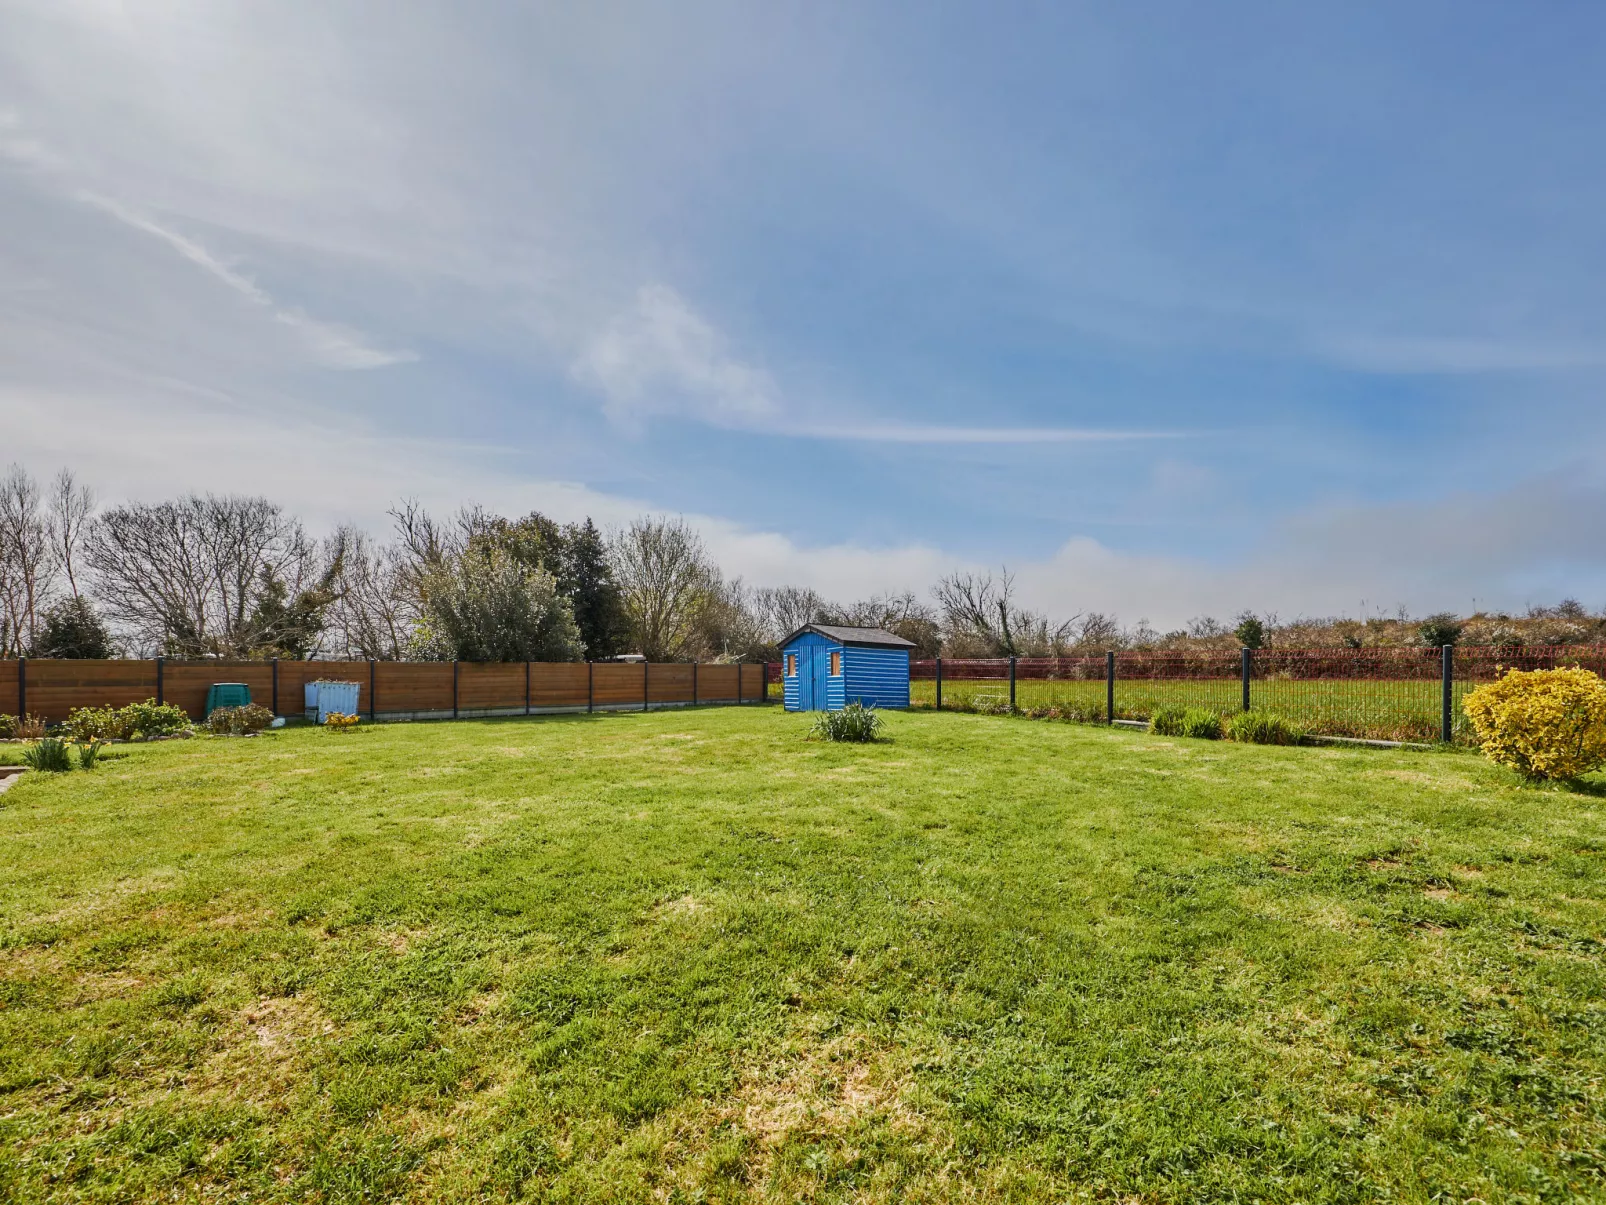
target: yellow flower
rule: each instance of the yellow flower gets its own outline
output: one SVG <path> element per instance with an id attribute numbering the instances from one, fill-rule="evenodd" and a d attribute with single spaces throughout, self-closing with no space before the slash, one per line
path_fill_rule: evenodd
<path id="1" fill-rule="evenodd" d="M 1562 779 L 1576 777 L 1606 763 L 1606 682 L 1588 670 L 1576 667 L 1550 670 L 1514 671 L 1467 694 L 1462 707 L 1472 724 L 1484 754 L 1497 763 L 1511 767 L 1530 779 Z"/>

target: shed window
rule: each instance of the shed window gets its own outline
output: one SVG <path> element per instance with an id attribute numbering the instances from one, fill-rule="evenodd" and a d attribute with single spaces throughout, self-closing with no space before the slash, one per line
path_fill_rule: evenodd
<path id="1" fill-rule="evenodd" d="M 788 653 L 785 657 L 785 662 L 784 675 L 790 677 L 795 677 L 797 674 L 797 655 L 794 653 Z"/>
<path id="2" fill-rule="evenodd" d="M 842 655 L 840 651 L 833 650 L 830 654 L 830 676 L 840 676 L 842 672 Z"/>

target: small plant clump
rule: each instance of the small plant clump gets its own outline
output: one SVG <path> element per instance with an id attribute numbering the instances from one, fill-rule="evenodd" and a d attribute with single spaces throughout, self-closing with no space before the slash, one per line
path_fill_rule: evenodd
<path id="1" fill-rule="evenodd" d="M 1462 707 L 1471 723 L 1482 751 L 1490 760 L 1513 769 L 1529 780 L 1573 779 L 1606 763 L 1606 682 L 1589 670 L 1576 667 L 1546 670 L 1514 671 L 1467 694 Z"/>
<path id="2" fill-rule="evenodd" d="M 239 707 L 222 707 L 214 709 L 207 717 L 205 724 L 208 731 L 216 736 L 242 736 L 255 734 L 270 727 L 274 718 L 270 710 L 258 704 L 247 704 Z"/>
<path id="3" fill-rule="evenodd" d="M 1155 710 L 1150 719 L 1150 731 L 1158 735 L 1185 736 L 1200 739 L 1220 739 L 1222 735 L 1222 722 L 1220 714 L 1210 708 L 1163 706 Z"/>
<path id="4" fill-rule="evenodd" d="M 333 732 L 345 732 L 356 728 L 360 721 L 360 716 L 356 714 L 348 714 L 337 712 L 328 712 L 323 725 L 326 730 Z"/>
<path id="5" fill-rule="evenodd" d="M 80 769 L 87 771 L 93 770 L 98 763 L 105 743 L 97 739 L 81 745 L 77 747 Z"/>
<path id="6" fill-rule="evenodd" d="M 45 721 L 39 717 L 31 715 L 16 716 L 0 714 L 0 739 L 37 739 L 45 735 L 46 727 Z"/>
<path id="7" fill-rule="evenodd" d="M 883 726 L 881 716 L 872 708 L 866 708 L 858 703 L 851 703 L 839 711 L 825 711 L 818 714 L 811 729 L 811 736 L 830 741 L 859 742 L 871 742 L 877 739 Z"/>
<path id="8" fill-rule="evenodd" d="M 56 737 L 43 737 L 34 744 L 25 749 L 22 756 L 23 764 L 36 771 L 56 773 L 69 771 L 72 767 L 67 743 Z"/>
<path id="9" fill-rule="evenodd" d="M 1227 738 L 1237 742 L 1272 745 L 1298 745 L 1304 741 L 1306 734 L 1302 726 L 1276 713 L 1252 710 L 1235 714 L 1227 721 L 1225 734 Z"/>

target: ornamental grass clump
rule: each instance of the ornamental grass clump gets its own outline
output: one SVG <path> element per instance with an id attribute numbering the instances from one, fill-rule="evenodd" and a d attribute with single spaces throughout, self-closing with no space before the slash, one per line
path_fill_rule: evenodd
<path id="1" fill-rule="evenodd" d="M 1181 735 L 1198 739 L 1216 740 L 1222 737 L 1222 720 L 1219 712 L 1206 708 L 1188 708 L 1183 714 L 1181 722 Z"/>
<path id="2" fill-rule="evenodd" d="M 882 727 L 882 720 L 878 713 L 857 703 L 851 703 L 839 711 L 824 711 L 817 715 L 811 729 L 811 736 L 830 741 L 859 742 L 871 742 L 877 739 Z"/>
<path id="3" fill-rule="evenodd" d="M 1481 749 L 1490 760 L 1513 769 L 1529 780 L 1573 779 L 1606 763 L 1606 682 L 1591 671 L 1576 667 L 1550 670 L 1514 671 L 1467 694 L 1462 708 L 1471 723 Z"/>
<path id="4" fill-rule="evenodd" d="M 23 764 L 36 771 L 55 773 L 66 772 L 72 769 L 68 745 L 57 737 L 44 737 L 24 750 L 22 757 Z"/>
<path id="5" fill-rule="evenodd" d="M 1226 727 L 1226 737 L 1236 742 L 1272 745 L 1297 745 L 1303 742 L 1306 734 L 1302 726 L 1276 713 L 1252 710 L 1233 715 L 1228 721 Z"/>
<path id="6" fill-rule="evenodd" d="M 1154 710 L 1150 718 L 1149 731 L 1156 735 L 1177 736 L 1182 735 L 1182 726 L 1185 713 L 1185 709 L 1173 706 L 1163 706 Z"/>

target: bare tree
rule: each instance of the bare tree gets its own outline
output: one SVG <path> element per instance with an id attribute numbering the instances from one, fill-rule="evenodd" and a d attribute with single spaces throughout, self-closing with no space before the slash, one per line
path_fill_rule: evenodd
<path id="1" fill-rule="evenodd" d="M 50 489 L 48 522 L 53 555 L 66 579 L 68 589 L 75 600 L 81 596 L 78 574 L 81 564 L 82 549 L 95 506 L 93 491 L 89 487 L 79 484 L 70 470 L 63 468 L 52 482 Z"/>
<path id="2" fill-rule="evenodd" d="M 710 561 L 700 538 L 683 519 L 643 517 L 612 534 L 609 545 L 610 558 L 620 590 L 629 627 L 640 652 L 651 660 L 678 659 L 694 651 L 700 609 L 721 584 L 719 573 Z"/>
<path id="3" fill-rule="evenodd" d="M 330 571 L 299 523 L 264 498 L 192 495 L 157 505 L 132 504 L 110 509 L 93 522 L 86 557 L 97 578 L 97 592 L 111 614 L 138 644 L 184 656 L 244 656 L 261 650 L 289 602 L 318 587 Z"/>
<path id="4" fill-rule="evenodd" d="M 57 571 L 57 562 L 48 519 L 37 483 L 23 467 L 14 463 L 0 482 L 0 626 L 0 655 L 13 657 L 25 654 L 37 637 L 39 623 L 53 587 Z"/>
<path id="5" fill-rule="evenodd" d="M 331 609 L 331 625 L 344 655 L 365 659 L 396 660 L 403 657 L 422 616 L 421 599 L 409 569 L 408 556 L 401 547 L 379 545 L 366 533 L 348 526 L 335 533 L 343 542 L 344 556 L 338 586 L 340 598 Z"/>
<path id="6" fill-rule="evenodd" d="M 942 611 L 945 636 L 959 654 L 975 651 L 987 655 L 1048 655 L 1062 651 L 1070 642 L 1080 614 L 1055 624 L 1046 617 L 1015 605 L 1013 577 L 1005 568 L 996 579 L 990 574 L 955 573 L 940 580 L 933 590 Z"/>
<path id="7" fill-rule="evenodd" d="M 811 588 L 795 586 L 756 589 L 752 596 L 752 604 L 765 634 L 772 643 L 780 641 L 808 623 L 825 621 L 835 616 L 841 609 L 828 601 Z"/>

